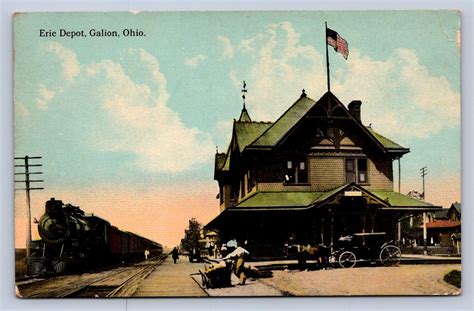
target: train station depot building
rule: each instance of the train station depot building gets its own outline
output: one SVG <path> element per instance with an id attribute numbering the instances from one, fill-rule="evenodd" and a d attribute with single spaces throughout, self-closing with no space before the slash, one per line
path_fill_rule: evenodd
<path id="1" fill-rule="evenodd" d="M 317 101 L 310 99 L 303 91 L 299 99 L 274 122 L 257 122 L 252 120 L 244 104 L 239 120 L 234 120 L 230 145 L 225 153 L 216 153 L 214 178 L 219 186 L 220 214 L 206 225 L 205 229 L 217 231 L 222 242 L 234 239 L 242 243 L 246 240 L 248 249 L 254 257 L 279 257 L 285 254 L 285 243 L 334 245 L 340 236 L 355 233 L 386 232 L 386 239 L 397 239 L 397 221 L 409 214 L 439 210 L 436 206 L 393 191 L 393 161 L 398 160 L 410 150 L 377 133 L 369 126 L 364 126 L 361 121 L 361 101 L 353 101 L 345 107 L 332 92 L 327 92 Z"/>

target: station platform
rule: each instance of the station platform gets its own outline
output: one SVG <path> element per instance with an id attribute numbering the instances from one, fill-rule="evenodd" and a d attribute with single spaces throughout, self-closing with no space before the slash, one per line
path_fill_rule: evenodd
<path id="1" fill-rule="evenodd" d="M 163 263 L 159 266 L 145 279 L 139 285 L 133 296 L 136 297 L 203 297 L 208 295 L 191 276 L 191 274 L 195 273 L 202 267 L 202 263 L 190 263 L 187 256 L 181 256 L 176 265 L 174 264 L 171 256 L 168 256 Z"/>

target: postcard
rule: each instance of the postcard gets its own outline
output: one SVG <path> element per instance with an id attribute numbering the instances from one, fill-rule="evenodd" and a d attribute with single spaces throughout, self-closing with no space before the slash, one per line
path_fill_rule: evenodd
<path id="1" fill-rule="evenodd" d="M 461 54 L 460 11 L 306 11 L 17 13 L 13 16 L 14 32 L 15 250 L 16 294 L 22 298 L 111 297 L 333 296 L 456 295 L 461 294 L 461 131 L 460 64 Z"/>

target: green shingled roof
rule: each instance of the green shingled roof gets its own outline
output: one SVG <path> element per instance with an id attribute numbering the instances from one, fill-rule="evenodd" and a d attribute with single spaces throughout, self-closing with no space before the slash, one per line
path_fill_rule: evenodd
<path id="1" fill-rule="evenodd" d="M 404 147 L 383 136 L 376 132 L 370 127 L 366 127 L 369 132 L 374 136 L 376 140 L 380 142 L 385 148 L 390 149 L 405 149 Z"/>
<path id="2" fill-rule="evenodd" d="M 322 203 L 327 199 L 345 190 L 350 185 L 344 185 L 331 191 L 321 192 L 310 191 L 304 192 L 258 192 L 251 194 L 232 209 L 237 209 L 241 210 L 246 209 L 280 209 L 291 208 L 295 209 L 302 208 L 308 208 Z M 417 200 L 402 194 L 393 191 L 379 190 L 369 191 L 361 188 L 370 195 L 372 195 L 385 202 L 391 207 L 421 208 L 426 207 L 435 207 L 431 204 Z"/>
<path id="3" fill-rule="evenodd" d="M 260 208 L 265 207 L 269 208 L 300 207 L 307 207 L 324 201 L 347 187 L 348 185 L 346 184 L 332 190 L 323 192 L 312 191 L 298 192 L 258 192 L 251 194 L 237 205 L 237 208 Z"/>
<path id="4" fill-rule="evenodd" d="M 257 192 L 252 196 L 238 204 L 236 208 L 257 208 L 270 207 L 275 208 L 282 207 L 306 207 L 310 205 L 326 193 L 324 192 Z"/>
<path id="5" fill-rule="evenodd" d="M 223 167 L 226 161 L 227 156 L 226 153 L 216 153 L 215 164 L 215 170 L 221 170 Z"/>
<path id="6" fill-rule="evenodd" d="M 254 142 L 253 141 L 252 146 L 273 146 L 277 144 L 292 127 L 296 125 L 301 118 L 315 105 L 315 101 L 307 97 L 301 97 L 270 127 Z"/>
<path id="7" fill-rule="evenodd" d="M 397 192 L 381 190 L 371 190 L 370 192 L 382 200 L 387 202 L 393 207 L 430 207 L 434 205 L 412 198 L 406 195 L 401 194 Z"/>
<path id="8" fill-rule="evenodd" d="M 269 122 L 240 122 L 235 122 L 235 127 L 237 142 L 239 147 L 239 151 L 242 152 L 246 146 L 253 142 L 256 139 L 266 130 L 273 124 Z"/>
<path id="9" fill-rule="evenodd" d="M 225 161 L 223 167 L 220 169 L 223 171 L 229 171 L 230 167 L 230 156 L 231 158 L 230 153 L 231 155 L 230 151 L 230 147 L 228 151 L 227 150 Z"/>

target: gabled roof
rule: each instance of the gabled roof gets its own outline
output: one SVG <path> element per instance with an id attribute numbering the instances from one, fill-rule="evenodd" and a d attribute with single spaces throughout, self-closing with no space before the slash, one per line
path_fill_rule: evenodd
<path id="1" fill-rule="evenodd" d="M 367 126 L 367 130 L 375 137 L 375 139 L 379 141 L 385 148 L 390 149 L 405 149 L 404 147 L 396 143 L 389 139 L 374 131 L 371 127 Z"/>
<path id="2" fill-rule="evenodd" d="M 327 91 L 317 102 L 310 98 L 305 96 L 300 97 L 291 107 L 286 110 L 280 118 L 276 121 L 259 137 L 249 145 L 249 148 L 273 148 L 279 144 L 283 139 L 308 113 L 315 105 L 321 104 L 327 100 L 341 107 L 346 113 L 347 117 L 353 120 L 367 136 L 375 142 L 383 151 L 405 153 L 409 152 L 409 149 L 405 148 L 389 139 L 379 134 L 370 128 L 363 126 L 361 122 L 353 117 L 345 107 L 333 93 Z"/>
<path id="3" fill-rule="evenodd" d="M 272 122 L 250 122 L 234 121 L 233 138 L 237 140 L 237 144 L 239 148 L 239 152 L 242 152 L 245 148 L 247 146 L 262 134 L 267 128 L 271 126 Z M 228 171 L 230 167 L 231 153 L 231 149 L 230 146 L 226 153 L 220 153 L 216 154 L 215 167 L 215 172 L 220 171 Z"/>
<path id="4" fill-rule="evenodd" d="M 460 215 L 461 211 L 461 203 L 457 202 L 454 203 L 450 206 L 453 207 Z"/>
<path id="5" fill-rule="evenodd" d="M 353 117 L 342 103 L 331 92 L 326 92 L 317 102 L 312 99 L 302 95 L 297 101 L 282 114 L 278 120 L 273 123 L 269 122 L 252 122 L 244 105 L 238 122 L 234 120 L 233 133 L 231 144 L 224 159 L 223 155 L 216 157 L 215 172 L 229 170 L 233 145 L 234 141 L 238 146 L 238 150 L 241 154 L 245 149 L 271 149 L 276 147 L 309 112 L 315 105 L 320 105 L 324 102 L 329 101 L 335 105 L 340 106 L 345 112 L 348 118 L 353 120 L 361 130 L 366 135 L 378 146 L 385 152 L 393 152 L 399 154 L 409 153 L 409 149 L 405 148 L 389 139 L 375 132 L 372 128 L 363 126 L 361 122 Z"/>
<path id="6" fill-rule="evenodd" d="M 236 121 L 234 125 L 235 127 L 235 133 L 240 153 L 250 144 L 256 139 L 262 135 L 262 133 L 266 131 L 272 124 L 271 122 L 244 122 Z"/>
<path id="7" fill-rule="evenodd" d="M 301 97 L 288 109 L 285 112 L 282 116 L 257 139 L 252 143 L 252 146 L 274 146 L 283 138 L 285 134 L 299 122 L 303 116 L 307 114 L 311 108 L 315 105 L 315 101 L 307 97 Z"/>

